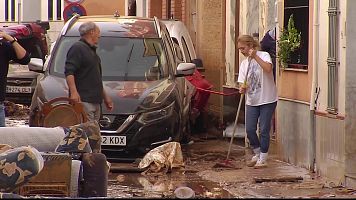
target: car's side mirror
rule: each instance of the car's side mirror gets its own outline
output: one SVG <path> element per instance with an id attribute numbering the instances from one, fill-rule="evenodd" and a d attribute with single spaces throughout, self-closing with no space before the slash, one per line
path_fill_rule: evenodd
<path id="1" fill-rule="evenodd" d="M 194 63 L 180 63 L 177 68 L 176 77 L 189 76 L 193 74 L 195 70 L 196 67 Z"/>
<path id="2" fill-rule="evenodd" d="M 30 63 L 29 61 L 28 67 L 30 71 L 34 71 L 38 72 L 38 71 L 42 72 L 43 70 L 43 64 L 44 64 L 42 59 L 38 58 L 31 58 Z"/>

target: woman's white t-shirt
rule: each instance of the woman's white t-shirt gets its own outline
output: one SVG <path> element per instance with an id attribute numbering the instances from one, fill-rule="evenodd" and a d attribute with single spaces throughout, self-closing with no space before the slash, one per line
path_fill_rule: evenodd
<path id="1" fill-rule="evenodd" d="M 248 59 L 246 59 L 241 62 L 239 71 L 238 80 L 239 83 L 243 83 L 248 72 L 247 78 L 246 105 L 255 106 L 276 102 L 278 99 L 276 86 L 274 80 L 272 71 L 269 73 L 264 71 L 260 65 L 259 65 L 255 59 L 252 59 L 249 68 L 248 65 Z M 266 52 L 262 51 L 257 51 L 256 54 L 258 56 L 265 62 L 272 63 L 270 55 Z"/>

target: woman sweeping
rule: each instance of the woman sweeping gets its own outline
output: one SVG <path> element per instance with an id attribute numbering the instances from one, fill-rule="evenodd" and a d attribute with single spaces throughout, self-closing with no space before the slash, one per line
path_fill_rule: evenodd
<path id="1" fill-rule="evenodd" d="M 267 167 L 267 161 L 270 139 L 271 119 L 276 107 L 278 98 L 277 95 L 277 91 L 273 76 L 273 71 L 271 57 L 267 52 L 259 51 L 259 44 L 251 35 L 241 35 L 238 39 L 238 50 L 247 58 L 240 63 L 238 79 L 239 87 L 239 92 L 246 95 L 246 120 L 245 118 L 247 136 L 254 153 L 254 155 L 247 165 L 256 168 Z M 256 133 L 258 121 L 259 121 L 260 133 L 260 139 Z"/>

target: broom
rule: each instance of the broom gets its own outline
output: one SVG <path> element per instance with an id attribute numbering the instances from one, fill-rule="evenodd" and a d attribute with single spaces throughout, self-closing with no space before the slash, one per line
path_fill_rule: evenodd
<path id="1" fill-rule="evenodd" d="M 229 158 L 234 137 L 237 126 L 237 125 L 239 114 L 241 107 L 242 101 L 244 98 L 244 93 L 242 93 L 240 97 L 239 103 L 238 107 L 234 124 L 233 129 L 232 135 L 231 137 L 229 146 L 227 156 L 223 163 L 217 163 L 213 166 L 216 167 L 221 167 L 236 168 L 231 162 L 229 159 Z M 247 84 L 247 80 L 248 74 L 250 68 L 251 58 L 248 58 L 248 64 L 247 71 L 244 82 L 244 86 L 248 85 Z M 245 133 L 245 147 L 247 147 L 247 137 Z"/>

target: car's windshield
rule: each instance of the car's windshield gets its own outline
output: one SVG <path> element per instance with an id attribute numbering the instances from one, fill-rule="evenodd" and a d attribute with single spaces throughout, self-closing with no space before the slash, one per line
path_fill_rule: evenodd
<path id="1" fill-rule="evenodd" d="M 101 59 L 103 80 L 120 80 L 131 81 L 154 80 L 158 80 L 164 77 L 168 76 L 167 64 L 165 55 L 162 49 L 161 39 L 155 38 L 144 39 L 140 38 L 129 38 L 107 37 L 101 37 L 98 45 L 97 52 Z M 64 76 L 64 68 L 67 52 L 73 43 L 79 40 L 79 37 L 63 37 L 59 44 L 55 53 L 53 62 L 50 63 L 50 73 L 59 76 Z"/>

